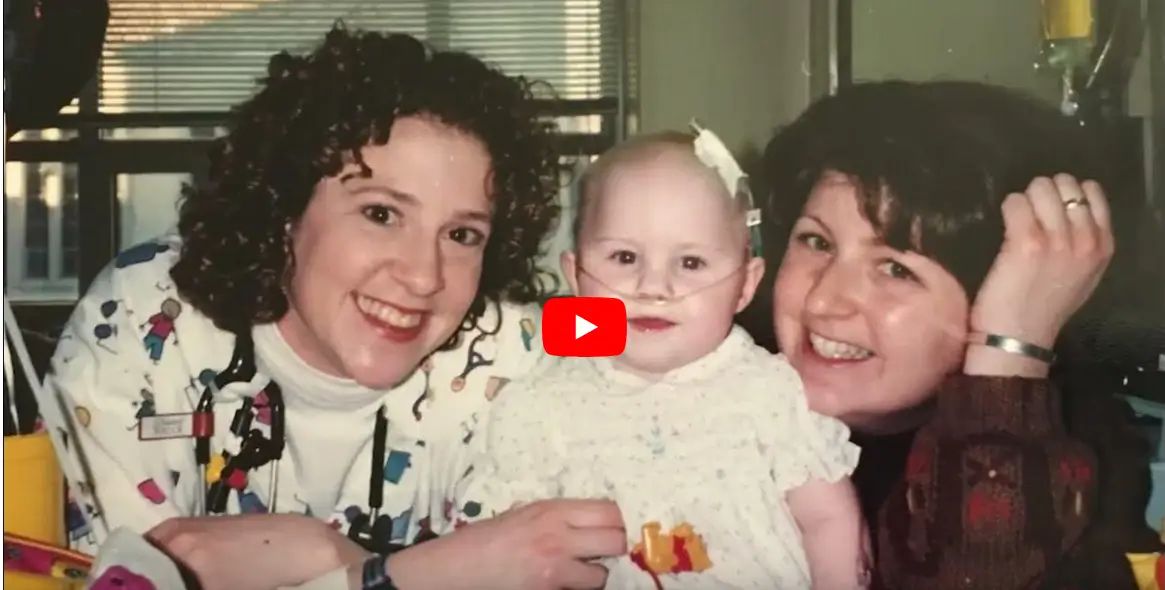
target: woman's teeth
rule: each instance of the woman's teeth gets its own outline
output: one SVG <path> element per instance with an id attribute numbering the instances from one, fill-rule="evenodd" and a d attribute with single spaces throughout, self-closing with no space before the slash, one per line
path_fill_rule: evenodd
<path id="1" fill-rule="evenodd" d="M 370 316 L 393 327 L 406 329 L 415 327 L 420 324 L 423 314 L 403 312 L 396 308 L 366 296 L 357 294 L 355 298 L 358 309 L 365 314 Z"/>
<path id="2" fill-rule="evenodd" d="M 814 333 L 809 333 L 809 340 L 814 351 L 819 355 L 827 359 L 848 360 L 863 360 L 873 355 L 872 351 L 847 343 L 831 340 Z"/>

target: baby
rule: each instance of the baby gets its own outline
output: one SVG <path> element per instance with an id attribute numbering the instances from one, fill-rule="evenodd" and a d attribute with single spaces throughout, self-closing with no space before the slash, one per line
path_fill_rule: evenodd
<path id="1" fill-rule="evenodd" d="M 611 358 L 549 358 L 532 376 L 505 384 L 472 442 L 471 469 L 457 484 L 451 519 L 457 523 L 486 518 L 523 502 L 552 497 L 599 497 L 615 499 L 623 514 L 632 550 L 628 557 L 609 563 L 608 589 L 724 588 L 852 590 L 868 586 L 860 511 L 848 477 L 859 457 L 844 424 L 809 411 L 798 375 L 785 360 L 757 346 L 732 320 L 751 300 L 764 272 L 762 260 L 752 255 L 748 221 L 756 221 L 750 197 L 736 194 L 740 170 L 714 134 L 702 130 L 695 136 L 676 132 L 637 138 L 611 150 L 590 167 L 582 179 L 575 228 L 575 250 L 562 255 L 563 272 L 576 296 L 617 297 L 627 305 L 628 337 L 625 353 Z"/>

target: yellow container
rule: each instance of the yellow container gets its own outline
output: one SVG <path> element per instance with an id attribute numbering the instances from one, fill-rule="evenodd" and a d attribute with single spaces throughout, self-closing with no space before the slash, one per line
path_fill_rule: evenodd
<path id="1" fill-rule="evenodd" d="M 66 534 L 64 521 L 65 503 L 63 478 L 50 439 L 45 432 L 27 435 L 7 436 L 3 438 L 4 466 L 4 531 L 64 548 Z M 68 590 L 81 587 L 73 583 L 38 577 L 16 572 L 4 572 L 4 588 L 14 590 Z"/>
<path id="2" fill-rule="evenodd" d="M 1093 35 L 1093 0 L 1044 0 L 1043 5 L 1045 20 L 1045 38 L 1050 39 L 1067 39 L 1084 38 L 1091 39 Z"/>

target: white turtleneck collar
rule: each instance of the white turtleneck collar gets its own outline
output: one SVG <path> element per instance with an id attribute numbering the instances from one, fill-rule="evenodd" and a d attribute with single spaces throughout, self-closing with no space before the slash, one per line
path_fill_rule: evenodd
<path id="1" fill-rule="evenodd" d="M 314 410 L 345 413 L 378 406 L 389 390 L 375 390 L 359 385 L 355 381 L 326 374 L 305 363 L 283 337 L 275 323 L 257 325 L 252 329 L 258 370 L 279 384 L 282 388 L 286 405 L 290 409 Z"/>

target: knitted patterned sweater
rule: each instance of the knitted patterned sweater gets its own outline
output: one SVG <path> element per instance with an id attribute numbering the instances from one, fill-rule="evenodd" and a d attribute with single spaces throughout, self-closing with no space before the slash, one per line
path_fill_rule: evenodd
<path id="1" fill-rule="evenodd" d="M 879 584 L 889 590 L 952 588 L 975 590 L 1047 589 L 1052 590 L 1115 590 L 1136 588 L 1125 552 L 1158 551 L 1160 543 L 1144 522 L 1143 513 L 1148 497 L 1148 446 L 1131 426 L 1128 408 L 1088 376 L 1075 375 L 1064 391 L 1049 380 L 957 376 L 945 380 L 938 393 L 935 416 L 915 434 L 903 462 L 903 476 L 890 488 L 875 517 Z M 879 460 L 863 451 L 863 460 Z M 880 462 L 894 464 L 893 458 L 882 457 Z"/>

